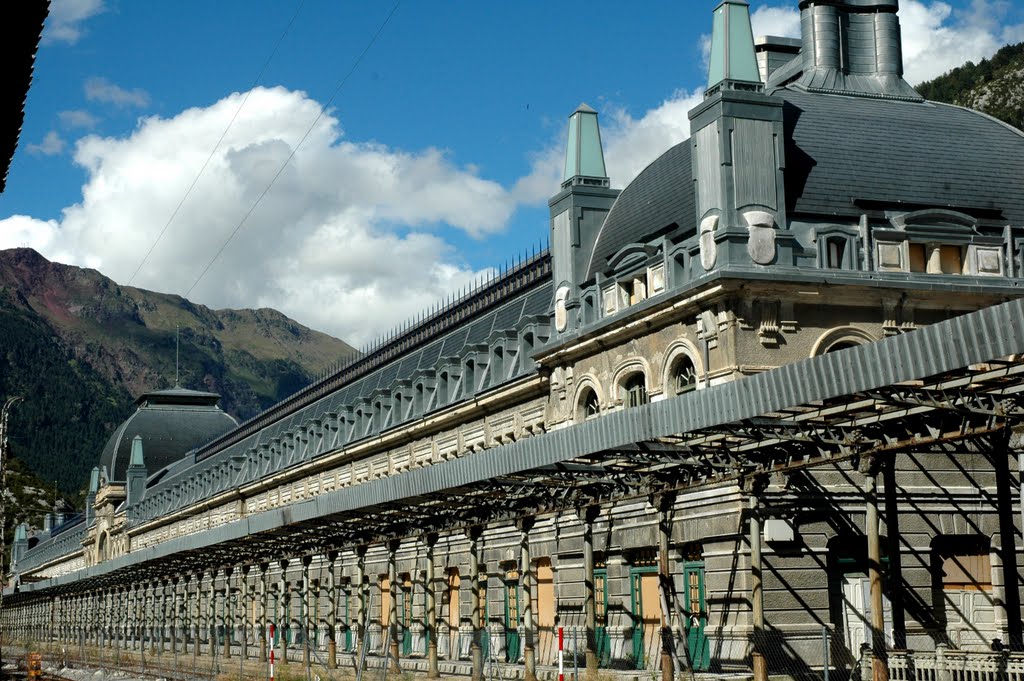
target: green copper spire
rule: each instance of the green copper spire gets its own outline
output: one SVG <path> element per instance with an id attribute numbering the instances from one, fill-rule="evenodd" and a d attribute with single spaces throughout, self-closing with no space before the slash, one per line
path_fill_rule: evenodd
<path id="1" fill-rule="evenodd" d="M 572 184 L 592 184 L 602 186 L 609 186 L 604 160 L 598 121 L 598 112 L 582 102 L 575 112 L 569 117 L 569 128 L 563 179 L 563 187 Z"/>
<path id="2" fill-rule="evenodd" d="M 143 449 L 142 436 L 136 435 L 132 442 L 129 466 L 144 466 Z"/>
<path id="3" fill-rule="evenodd" d="M 98 467 L 94 467 L 90 474 L 89 493 L 93 494 L 97 493 L 99 489 L 100 475 L 100 471 Z"/>
<path id="4" fill-rule="evenodd" d="M 749 4 L 744 0 L 725 0 L 713 11 L 713 23 L 708 83 L 708 89 L 712 90 L 725 82 L 751 84 L 760 84 L 760 77 L 757 65 L 749 13 Z"/>

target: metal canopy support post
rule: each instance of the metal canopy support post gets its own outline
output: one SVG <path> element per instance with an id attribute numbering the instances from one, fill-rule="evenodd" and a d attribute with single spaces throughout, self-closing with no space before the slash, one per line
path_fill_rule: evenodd
<path id="1" fill-rule="evenodd" d="M 468 529 L 471 588 L 471 619 L 472 633 L 470 655 L 472 667 L 471 676 L 471 681 L 483 681 L 483 660 L 481 642 L 481 624 L 482 616 L 480 582 L 479 542 L 483 529 L 479 526 L 474 526 Z"/>
<path id="2" fill-rule="evenodd" d="M 191 634 L 191 623 L 188 608 L 189 600 L 189 587 L 191 579 L 191 575 L 186 572 L 181 577 L 182 584 L 181 601 L 179 605 L 181 634 L 182 643 L 181 648 L 182 653 L 187 653 L 189 649 L 188 645 Z"/>
<path id="3" fill-rule="evenodd" d="M 202 571 L 196 571 L 195 576 L 195 597 L 193 600 L 193 619 L 194 635 L 192 655 L 193 659 L 193 668 L 195 668 L 199 654 L 201 635 L 201 593 Z"/>
<path id="4" fill-rule="evenodd" d="M 534 628 L 532 606 L 534 587 L 533 569 L 529 543 L 529 534 L 535 522 L 534 517 L 527 517 L 519 520 L 517 526 L 521 533 L 521 563 L 520 568 L 524 601 L 523 606 L 523 648 L 525 672 L 525 681 L 537 681 L 536 672 L 536 661 L 534 645 Z"/>
<path id="5" fill-rule="evenodd" d="M 398 590 L 396 586 L 397 576 L 396 556 L 401 540 L 394 540 L 388 543 L 388 564 L 389 598 L 388 626 L 387 631 L 390 659 L 389 670 L 394 673 L 400 673 L 399 658 L 398 624 L 397 607 Z"/>
<path id="6" fill-rule="evenodd" d="M 312 559 L 311 555 L 302 556 L 302 577 L 300 585 L 300 632 L 303 642 L 303 664 L 308 679 L 311 664 L 309 644 L 310 622 L 310 615 L 311 611 L 310 602 L 311 597 L 310 570 Z"/>
<path id="7" fill-rule="evenodd" d="M 876 456 L 867 456 L 861 459 L 860 468 L 865 477 L 865 492 L 867 553 L 871 600 L 872 664 L 872 681 L 888 681 L 887 653 L 884 633 L 883 589 L 881 571 L 881 556 L 877 491 L 877 478 L 880 459 Z"/>
<path id="8" fill-rule="evenodd" d="M 752 625 L 752 664 L 754 681 L 768 681 L 768 671 L 763 649 L 764 641 L 764 621 L 761 540 L 761 520 L 758 497 L 766 482 L 760 478 L 754 478 L 748 481 L 746 492 L 748 493 L 750 514 L 749 527 L 751 587 Z"/>
<path id="9" fill-rule="evenodd" d="M 241 615 L 240 620 L 241 624 L 240 633 L 240 656 L 243 660 L 247 659 L 249 655 L 248 638 L 248 623 L 251 616 L 252 609 L 250 603 L 250 587 L 248 579 L 250 569 L 250 565 L 243 565 L 241 569 L 240 584 L 241 582 L 240 595 L 240 607 Z"/>
<path id="10" fill-rule="evenodd" d="M 259 564 L 260 574 L 259 632 L 260 647 L 259 648 L 259 661 L 264 664 L 267 660 L 267 637 L 269 636 L 268 617 L 268 606 L 269 590 L 268 575 L 269 563 L 264 562 Z"/>
<path id="11" fill-rule="evenodd" d="M 672 681 L 674 677 L 674 647 L 671 623 L 671 610 L 670 603 L 672 591 L 669 554 L 669 547 L 671 536 L 671 511 L 675 501 L 675 496 L 671 494 L 665 494 L 656 499 L 655 504 L 658 514 L 659 539 L 658 550 L 659 585 L 661 605 L 661 672 L 663 681 Z"/>
<path id="12" fill-rule="evenodd" d="M 286 573 L 288 564 L 288 560 L 284 559 L 279 561 L 280 573 L 280 586 L 278 595 L 279 605 L 278 609 L 281 613 L 279 638 L 281 651 L 279 656 L 279 660 L 282 665 L 288 665 L 288 638 L 290 634 L 291 599 L 290 588 Z"/>
<path id="13" fill-rule="evenodd" d="M 427 678 L 439 678 L 437 639 L 437 621 L 435 571 L 435 547 L 438 537 L 437 533 L 428 533 L 425 538 L 426 548 L 426 574 L 425 578 L 426 596 L 427 649 Z"/>
<path id="14" fill-rule="evenodd" d="M 216 651 L 217 632 L 216 625 L 216 602 L 217 598 L 216 583 L 217 570 L 215 569 L 210 571 L 210 586 L 208 596 L 208 628 L 209 632 L 208 639 L 209 644 L 208 649 L 209 655 L 215 659 Z"/>
<path id="15" fill-rule="evenodd" d="M 358 611 L 357 632 L 358 645 L 361 650 L 366 650 L 367 622 L 367 605 L 365 562 L 367 545 L 359 545 L 356 550 L 357 586 L 359 613 Z M 360 663 L 356 674 L 362 675 L 362 666 L 365 662 L 365 655 L 359 655 Z"/>
<path id="16" fill-rule="evenodd" d="M 231 596 L 231 577 L 233 573 L 233 568 L 229 566 L 225 568 L 224 572 L 225 576 L 224 581 L 222 616 L 223 647 L 224 660 L 231 658 L 231 642 L 232 638 L 231 629 L 233 622 L 233 617 L 232 613 L 233 607 Z"/>
<path id="17" fill-rule="evenodd" d="M 337 665 L 337 624 L 338 592 L 336 570 L 336 562 L 338 553 L 335 549 L 327 552 L 328 564 L 328 578 L 327 597 L 328 601 L 327 626 L 328 637 L 327 654 L 327 669 L 335 669 Z"/>
<path id="18" fill-rule="evenodd" d="M 599 660 L 597 650 L 596 625 L 596 598 L 593 524 L 601 509 L 596 506 L 589 506 L 582 510 L 579 515 L 583 528 L 584 587 L 585 649 L 587 678 L 593 680 L 598 672 Z"/>
<path id="19" fill-rule="evenodd" d="M 179 587 L 180 577 L 176 575 L 171 579 L 172 589 L 171 615 L 170 619 L 171 623 L 171 638 L 172 648 L 175 658 L 175 663 L 177 663 L 177 655 L 179 651 L 179 639 L 181 639 L 181 626 L 182 620 L 180 608 Z"/>

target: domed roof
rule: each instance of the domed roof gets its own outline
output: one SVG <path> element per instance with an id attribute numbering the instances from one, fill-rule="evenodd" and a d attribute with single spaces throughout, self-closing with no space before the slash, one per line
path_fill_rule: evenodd
<path id="1" fill-rule="evenodd" d="M 145 393 L 136 400 L 137 410 L 115 430 L 103 450 L 99 465 L 106 468 L 111 481 L 124 481 L 129 463 L 132 439 L 137 435 L 142 438 L 146 468 L 151 474 L 180 459 L 193 449 L 237 427 L 237 422 L 217 406 L 220 396 L 213 393 L 175 388 Z"/>
<path id="2" fill-rule="evenodd" d="M 858 217 L 870 208 L 947 208 L 1004 224 L 1024 225 L 1024 133 L 983 114 L 952 105 L 805 92 L 788 87 L 771 93 L 784 100 L 785 174 L 786 203 L 790 218 L 798 214 Z M 673 225 L 694 234 L 697 221 L 691 163 L 691 145 L 689 139 L 673 147 L 649 165 L 622 191 L 600 229 L 590 258 L 586 280 L 592 278 L 605 262 L 629 243 L 642 243 Z"/>
<path id="3" fill-rule="evenodd" d="M 695 201 L 692 177 L 690 140 L 685 140 L 672 147 L 649 165 L 623 190 L 614 203 L 597 236 L 590 258 L 586 280 L 592 278 L 608 259 L 615 255 L 622 247 L 631 243 L 640 242 L 671 225 L 695 228 Z"/>
<path id="4" fill-rule="evenodd" d="M 943 207 L 1016 225 L 1024 224 L 1024 133 L 980 112 L 941 103 L 899 101 L 873 98 L 820 94 L 788 89 L 773 93 L 784 98 L 787 209 L 793 213 L 859 216 L 867 205 L 891 207 L 901 203 L 911 210 L 924 207 Z"/>

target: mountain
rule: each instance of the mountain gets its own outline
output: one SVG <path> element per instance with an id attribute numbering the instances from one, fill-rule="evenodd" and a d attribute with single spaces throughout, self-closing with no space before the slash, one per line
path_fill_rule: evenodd
<path id="1" fill-rule="evenodd" d="M 917 86 L 917 91 L 927 99 L 954 104 L 982 111 L 1019 129 L 1024 129 L 1024 43 L 1002 47 L 991 59 L 983 59 L 977 64 L 969 62 L 933 80 Z"/>
<path id="2" fill-rule="evenodd" d="M 175 381 L 176 327 L 180 330 L 180 386 L 220 393 L 222 408 L 241 422 L 286 397 L 355 352 L 347 343 L 303 326 L 272 309 L 214 310 L 179 297 L 120 285 L 96 271 L 50 262 L 32 249 L 0 250 L 0 396 L 22 395 L 25 400 L 14 407 L 10 422 L 10 452 L 52 488 L 53 483 L 66 495 L 79 493 L 112 430 L 133 411 L 133 399 L 144 391 L 172 387 Z"/>

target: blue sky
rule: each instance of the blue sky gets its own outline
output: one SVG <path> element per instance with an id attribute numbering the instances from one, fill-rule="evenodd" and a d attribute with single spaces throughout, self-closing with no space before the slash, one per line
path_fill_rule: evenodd
<path id="1" fill-rule="evenodd" d="M 546 198 L 556 191 L 566 117 L 582 100 L 599 109 L 612 183 L 621 187 L 659 154 L 688 135 L 687 110 L 699 100 L 705 77 L 704 57 L 714 2 L 594 3 L 577 6 L 546 3 L 402 2 L 316 125 L 309 128 L 393 8 L 394 3 L 340 3 L 323 0 L 129 2 L 125 0 L 55 0 L 37 59 L 21 141 L 0 206 L 0 247 L 31 245 L 53 260 L 97 268 L 120 283 L 177 293 L 214 307 L 276 307 L 303 323 L 361 344 L 547 237 Z M 901 9 L 907 77 L 913 84 L 1024 38 L 1024 6 L 1011 2 L 902 0 Z M 755 34 L 797 34 L 797 0 L 752 1 Z M 201 279 L 203 268 L 245 217 L 236 235 Z M 247 219 L 247 213 L 281 167 L 281 175 Z M 257 88 L 245 97 L 265 63 Z"/>

